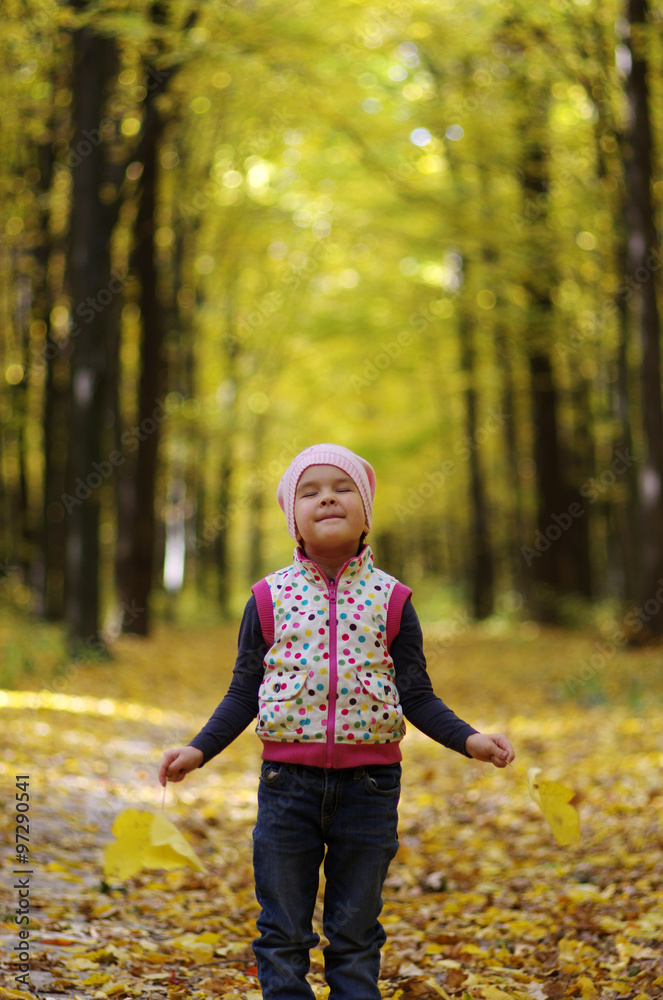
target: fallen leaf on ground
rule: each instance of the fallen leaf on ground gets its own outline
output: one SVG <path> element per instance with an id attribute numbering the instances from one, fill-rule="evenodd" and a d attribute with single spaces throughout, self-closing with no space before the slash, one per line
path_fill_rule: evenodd
<path id="1" fill-rule="evenodd" d="M 507 731 L 522 760 L 540 767 L 547 778 L 567 768 L 579 797 L 583 840 L 561 848 L 534 804 L 525 808 L 507 771 L 467 763 L 411 727 L 405 739 L 398 854 L 388 872 L 381 920 L 388 934 L 379 984 L 385 1000 L 406 1000 L 411 978 L 431 979 L 454 1000 L 486 1000 L 491 987 L 513 1000 L 579 1000 L 595 986 L 595 1000 L 654 1000 L 663 997 L 661 870 L 663 663 L 659 650 L 625 654 L 618 649 L 602 675 L 608 697 L 605 703 L 585 705 L 569 696 L 554 702 L 572 663 L 592 654 L 591 641 L 547 630 L 539 642 L 482 637 L 469 631 L 430 666 L 434 683 L 461 714 L 467 708 L 477 729 Z M 114 671 L 103 664 L 79 672 L 67 698 L 26 691 L 0 692 L 0 771 L 9 788 L 17 773 L 30 773 L 35 802 L 35 886 L 40 901 L 29 929 L 35 956 L 28 991 L 0 991 L 0 1000 L 52 997 L 71 1000 L 127 1000 L 129 986 L 147 1000 L 261 1000 L 251 946 L 257 914 L 251 859 L 261 742 L 247 730 L 212 763 L 173 787 L 169 815 L 209 870 L 205 876 L 190 868 L 139 872 L 127 881 L 100 886 L 101 863 L 113 821 L 125 807 L 155 811 L 155 776 L 164 746 L 189 740 L 209 713 L 211 688 L 222 693 L 233 672 L 236 629 L 224 626 L 201 633 L 164 627 L 153 640 L 119 637 Z M 0 922 L 0 983 L 15 987 L 18 970 L 15 880 L 5 879 L 0 888 L 5 923 Z M 320 948 L 314 951 L 309 979 L 316 1000 L 328 997 Z M 619 700 L 635 676 L 646 677 L 648 701 L 636 708 Z M 0 816 L 0 843 L 4 859 L 15 849 L 14 825 Z M 99 969 L 68 974 L 67 958 L 96 960 Z M 322 934 L 322 886 L 313 917 L 314 930 Z M 419 1000 L 440 1000 L 439 990 L 428 985 Z M 179 715 L 172 713 L 172 692 L 177 690 Z M 515 690 L 523 713 L 513 716 Z M 431 793 L 428 804 L 420 804 L 421 789 Z M 199 961 L 215 945 L 210 962 Z M 106 974 L 107 983 L 86 982 Z"/>

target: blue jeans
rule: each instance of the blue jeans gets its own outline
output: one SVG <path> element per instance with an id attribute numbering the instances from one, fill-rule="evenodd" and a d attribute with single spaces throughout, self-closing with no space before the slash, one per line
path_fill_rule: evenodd
<path id="1" fill-rule="evenodd" d="M 380 950 L 387 937 L 378 919 L 382 906 L 381 890 L 390 863 L 398 848 L 397 830 L 401 764 L 377 765 L 337 770 L 265 761 L 262 766 L 258 795 L 258 815 L 254 833 L 254 868 L 257 899 L 262 909 L 256 925 L 260 936 L 252 943 L 264 1000 L 312 1000 L 314 994 L 306 979 L 310 964 L 309 952 L 320 940 L 311 927 L 323 858 L 326 881 L 322 927 L 329 944 L 324 948 L 325 976 L 330 989 L 329 1000 L 380 1000 L 379 981 Z"/>

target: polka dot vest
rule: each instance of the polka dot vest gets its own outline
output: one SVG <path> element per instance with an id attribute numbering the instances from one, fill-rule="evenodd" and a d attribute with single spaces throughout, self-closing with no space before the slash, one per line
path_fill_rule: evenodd
<path id="1" fill-rule="evenodd" d="M 392 576 L 374 567 L 372 551 L 368 546 L 345 564 L 335 581 L 328 581 L 316 564 L 296 550 L 293 564 L 266 577 L 273 613 L 273 642 L 265 657 L 265 675 L 259 691 L 258 735 L 264 740 L 292 743 L 361 744 L 383 744 L 401 741 L 405 730 L 401 706 L 394 679 L 394 666 L 388 650 L 388 624 L 390 601 L 399 587 L 402 592 L 394 603 L 398 605 L 398 624 L 404 599 L 410 592 Z"/>

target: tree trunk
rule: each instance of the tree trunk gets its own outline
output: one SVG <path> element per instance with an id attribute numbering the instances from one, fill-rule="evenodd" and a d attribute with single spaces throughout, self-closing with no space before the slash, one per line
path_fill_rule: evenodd
<path id="1" fill-rule="evenodd" d="M 231 508 L 232 482 L 236 460 L 236 441 L 238 417 L 238 364 L 241 348 L 241 340 L 236 334 L 235 298 L 232 291 L 236 274 L 231 272 L 228 277 L 226 305 L 226 334 L 223 344 L 226 378 L 223 386 L 222 400 L 223 414 L 221 452 L 219 471 L 219 530 L 215 539 L 214 552 L 218 577 L 217 584 L 218 602 L 222 619 L 228 619 L 230 612 L 230 562 L 229 545 L 230 531 L 234 517 Z"/>
<path id="2" fill-rule="evenodd" d="M 643 636 L 661 636 L 663 631 L 663 408 L 661 391 L 660 328 L 655 276 L 661 261 L 651 196 L 652 174 L 652 144 L 648 102 L 648 71 L 645 34 L 648 21 L 648 5 L 646 0 L 628 0 L 628 17 L 630 33 L 631 68 L 626 82 L 630 114 L 629 131 L 625 145 L 627 200 L 627 278 L 633 294 L 631 316 L 639 326 L 641 343 L 641 396 L 643 451 L 639 482 L 639 501 L 642 547 L 640 555 L 641 571 L 638 590 L 632 597 L 645 607 Z"/>
<path id="3" fill-rule="evenodd" d="M 637 466 L 629 457 L 635 454 L 631 429 L 631 396 L 628 358 L 629 328 L 626 300 L 621 294 L 616 297 L 617 315 L 620 333 L 617 358 L 616 413 L 618 420 L 618 429 L 613 452 L 628 456 L 630 464 L 625 475 L 626 491 L 626 501 L 616 507 L 616 528 L 621 566 L 621 598 L 632 601 L 638 593 L 641 576 L 640 558 L 642 550 L 641 527 L 638 514 L 638 495 Z M 626 253 L 624 252 L 622 263 L 625 270 Z"/>
<path id="4" fill-rule="evenodd" d="M 92 143 L 87 136 L 98 134 L 107 82 L 115 64 L 116 52 L 114 40 L 94 34 L 87 26 L 75 31 L 73 38 L 74 62 L 73 81 L 75 133 L 71 145 L 81 152 L 72 170 L 72 204 L 69 239 L 68 282 L 72 305 L 70 435 L 65 494 L 62 499 L 67 517 L 65 596 L 65 614 L 70 637 L 74 645 L 103 651 L 105 647 L 98 634 L 99 606 L 99 529 L 100 511 L 99 488 L 103 480 L 102 427 L 106 390 L 109 318 L 106 308 L 114 293 L 109 244 L 112 231 L 111 217 L 100 200 L 99 193 L 104 177 L 104 142 Z"/>
<path id="5" fill-rule="evenodd" d="M 155 541 L 155 518 L 154 505 L 158 450 L 161 424 L 167 415 L 161 395 L 164 387 L 164 360 L 162 356 L 164 321 L 159 295 L 154 240 L 158 169 L 157 158 L 160 129 L 155 126 L 144 148 L 139 207 L 136 223 L 136 240 L 132 262 L 140 281 L 140 301 L 142 321 L 141 370 L 138 398 L 138 424 L 131 439 L 135 446 L 124 471 L 118 498 L 120 506 L 119 517 L 124 523 L 122 543 L 118 548 L 116 573 L 123 631 L 146 636 L 149 630 L 149 604 L 152 585 Z"/>
<path id="6" fill-rule="evenodd" d="M 68 520 L 62 499 L 66 491 L 67 435 L 70 418 L 70 395 L 68 389 L 67 361 L 52 337 L 52 330 L 48 324 L 45 347 L 46 357 L 46 371 L 43 416 L 44 438 L 44 460 L 43 595 L 42 600 L 44 617 L 49 620 L 60 620 L 64 618 L 64 590 L 66 547 L 66 535 Z"/>
<path id="7" fill-rule="evenodd" d="M 165 389 L 167 364 L 164 345 L 168 308 L 160 288 L 154 241 L 156 226 L 159 145 L 164 125 L 158 107 L 158 101 L 178 67 L 174 65 L 160 70 L 147 66 L 147 92 L 141 141 L 133 156 L 142 166 L 132 264 L 140 281 L 140 302 L 142 322 L 141 371 L 138 395 L 138 426 L 134 429 L 136 444 L 126 461 L 118 487 L 118 507 L 120 527 L 116 557 L 116 578 L 123 631 L 147 636 L 150 626 L 150 598 L 157 559 L 156 554 L 157 528 L 155 513 L 156 486 L 161 425 L 168 415 L 161 397 Z M 149 12 L 154 24 L 163 25 L 168 22 L 168 7 L 160 0 L 155 0 Z M 191 11 L 185 26 L 192 27 L 198 13 Z"/>
<path id="8" fill-rule="evenodd" d="M 225 432 L 221 447 L 221 457 L 219 469 L 219 506 L 220 516 L 219 529 L 214 542 L 214 549 L 217 574 L 217 591 L 219 608 L 222 620 L 228 619 L 230 604 L 230 573 L 229 542 L 231 518 L 230 509 L 231 487 L 234 464 L 234 427 L 228 427 Z"/>
<path id="9" fill-rule="evenodd" d="M 561 474 L 557 425 L 557 397 L 552 378 L 552 370 L 549 356 L 540 349 L 529 358 L 531 382 L 532 416 L 534 431 L 533 459 L 536 472 L 536 490 L 537 508 L 535 537 L 531 545 L 522 550 L 525 560 L 531 569 L 533 610 L 538 620 L 552 622 L 557 618 L 556 602 L 560 594 L 561 575 L 559 542 L 561 538 L 561 530 L 558 526 L 551 529 L 551 516 L 562 511 Z"/>
<path id="10" fill-rule="evenodd" d="M 502 328 L 496 332 L 496 346 L 497 362 L 500 369 L 502 393 L 502 410 L 508 416 L 504 423 L 504 443 L 507 460 L 506 474 L 509 492 L 513 505 L 509 516 L 510 528 L 505 531 L 508 552 L 506 558 L 510 572 L 512 587 L 520 593 L 523 599 L 527 600 L 527 592 L 528 575 L 523 572 L 523 564 L 520 555 L 521 548 L 524 543 L 524 523 L 521 478 L 518 471 L 518 444 L 516 434 L 515 405 L 515 395 L 511 359 L 515 351 L 515 346 Z"/>
<path id="11" fill-rule="evenodd" d="M 262 518 L 264 503 L 264 488 L 260 479 L 257 474 L 263 465 L 263 445 L 266 419 L 263 413 L 255 415 L 252 431 L 252 450 L 251 459 L 254 475 L 249 479 L 248 512 L 249 526 L 248 549 L 248 576 L 251 584 L 260 579 L 263 572 L 263 541 Z"/>
<path id="12" fill-rule="evenodd" d="M 33 534 L 30 523 L 26 442 L 26 435 L 28 416 L 28 394 L 30 363 L 29 345 L 30 341 L 30 321 L 32 290 L 30 279 L 24 276 L 17 276 L 14 283 L 15 309 L 14 323 L 17 342 L 21 348 L 23 374 L 19 382 L 12 386 L 12 421 L 16 434 L 16 453 L 18 473 L 17 488 L 15 494 L 16 559 L 22 580 L 26 585 L 30 580 L 30 572 L 33 554 Z"/>
<path id="13" fill-rule="evenodd" d="M 477 402 L 475 384 L 475 357 L 472 318 L 463 309 L 459 326 L 461 365 L 467 380 L 465 393 L 466 417 L 466 435 L 469 451 L 470 485 L 469 493 L 470 505 L 470 603 L 472 617 L 481 620 L 488 617 L 494 612 L 494 570 L 490 539 L 489 521 L 484 480 L 479 458 L 479 438 L 477 434 Z"/>
<path id="14" fill-rule="evenodd" d="M 52 250 L 49 222 L 49 208 L 40 211 L 40 240 L 34 251 L 37 267 L 33 306 L 33 316 L 45 324 L 44 346 L 37 361 L 44 369 L 44 391 L 42 424 L 44 465 L 43 488 L 43 514 L 41 540 L 41 613 L 48 620 L 62 620 L 64 616 L 64 584 L 67 518 L 62 499 L 66 489 L 67 435 L 69 416 L 69 349 L 58 344 L 53 338 L 50 317 L 51 292 L 48 279 L 48 266 Z M 40 202 L 48 204 L 54 161 L 52 143 L 39 144 L 38 150 Z"/>

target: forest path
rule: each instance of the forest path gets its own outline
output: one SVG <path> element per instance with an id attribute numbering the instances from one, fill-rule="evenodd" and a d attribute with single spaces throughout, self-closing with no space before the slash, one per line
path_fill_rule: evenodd
<path id="1" fill-rule="evenodd" d="M 407 999 L 442 996 L 475 1000 L 542 1000 L 566 997 L 652 1000 L 663 995 L 663 962 L 657 942 L 663 937 L 661 834 L 663 812 L 663 709 L 660 651 L 614 652 L 591 674 L 595 636 L 529 629 L 494 635 L 470 629 L 450 643 L 429 629 L 430 667 L 438 691 L 460 714 L 485 731 L 506 731 L 514 744 L 521 776 L 533 765 L 576 790 L 583 838 L 576 846 L 560 848 L 523 783 L 510 767 L 500 771 L 445 750 L 411 729 L 405 740 L 399 852 L 385 885 L 383 921 L 388 933 L 382 968 L 384 997 Z M 145 872 L 110 888 L 103 883 L 103 847 L 110 842 L 113 818 L 127 806 L 160 811 L 163 797 L 155 775 L 163 748 L 188 742 L 224 693 L 233 657 L 233 630 L 190 631 L 168 628 L 151 640 L 119 639 L 114 663 L 64 671 L 53 692 L 0 691 L 0 713 L 4 802 L 0 831 L 2 846 L 1 999 L 17 988 L 17 886 L 29 884 L 30 993 L 44 998 L 166 997 L 170 1000 L 260 998 L 251 948 L 256 912 L 251 871 L 251 846 L 260 746 L 250 729 L 216 760 L 167 791 L 165 810 L 195 849 L 208 871 Z M 30 866 L 15 860 L 15 776 L 29 774 Z M 320 951 L 315 951 L 310 979 L 318 997 L 326 997 Z"/>

